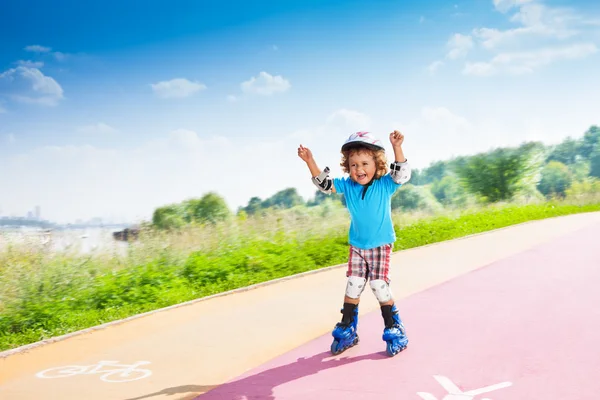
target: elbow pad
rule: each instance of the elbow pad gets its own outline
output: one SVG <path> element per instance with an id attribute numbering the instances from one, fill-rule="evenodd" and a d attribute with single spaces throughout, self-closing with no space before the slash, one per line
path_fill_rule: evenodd
<path id="1" fill-rule="evenodd" d="M 395 183 L 399 184 L 403 184 L 409 181 L 411 177 L 411 170 L 410 166 L 407 161 L 401 163 L 394 161 L 390 166 L 390 170 L 391 168 L 390 174 Z"/>
<path id="2" fill-rule="evenodd" d="M 328 194 L 332 193 L 333 182 L 331 178 L 329 178 L 329 173 L 330 171 L 328 167 L 324 167 L 326 168 L 317 176 L 312 178 L 313 184 L 322 192 Z"/>

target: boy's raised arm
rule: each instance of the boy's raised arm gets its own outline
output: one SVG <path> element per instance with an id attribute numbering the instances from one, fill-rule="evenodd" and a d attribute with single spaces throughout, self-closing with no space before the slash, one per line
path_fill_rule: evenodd
<path id="1" fill-rule="evenodd" d="M 402 163 L 406 162 L 407 160 L 404 155 L 403 151 L 402 146 L 404 140 L 404 136 L 400 131 L 394 130 L 390 135 L 390 141 L 393 147 L 395 158 L 395 162 Z"/>
<path id="2" fill-rule="evenodd" d="M 301 145 L 298 149 L 298 156 L 304 161 L 305 161 L 311 173 L 311 176 L 314 177 L 318 176 L 322 172 L 318 167 L 310 149 Z"/>
<path id="3" fill-rule="evenodd" d="M 322 191 L 326 193 L 336 192 L 335 188 L 330 178 L 327 176 L 322 180 L 314 180 L 321 175 L 321 171 L 318 167 L 310 149 L 301 145 L 300 145 L 298 149 L 298 155 L 307 165 L 310 171 L 313 181 L 318 188 Z"/>

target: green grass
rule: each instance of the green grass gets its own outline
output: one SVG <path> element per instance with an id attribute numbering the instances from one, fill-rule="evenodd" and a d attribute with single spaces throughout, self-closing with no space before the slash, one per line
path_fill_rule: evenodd
<path id="1" fill-rule="evenodd" d="M 345 262 L 348 258 L 346 210 L 329 208 L 324 211 L 300 209 L 281 216 L 249 221 L 236 221 L 216 227 L 199 227 L 170 234 L 158 233 L 135 245 L 123 256 L 106 254 L 89 257 L 73 254 L 55 254 L 38 247 L 9 246 L 0 251 L 0 350 L 5 350 L 159 308 L 249 285 Z M 527 221 L 584 212 L 600 211 L 600 203 L 577 205 L 550 202 L 541 204 L 518 206 L 497 206 L 445 215 L 424 217 L 395 214 L 397 240 L 393 249 L 401 250 L 461 237 Z"/>

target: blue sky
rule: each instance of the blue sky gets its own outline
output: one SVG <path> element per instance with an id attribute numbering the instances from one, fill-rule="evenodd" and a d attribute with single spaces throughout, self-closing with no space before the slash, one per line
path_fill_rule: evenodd
<path id="1" fill-rule="evenodd" d="M 295 155 L 299 142 L 312 149 L 321 168 L 327 165 L 339 175 L 339 146 L 352 131 L 368 129 L 386 141 L 389 131 L 400 128 L 406 135 L 405 152 L 414 167 L 424 167 L 436 160 L 534 140 L 556 143 L 568 136 L 581 136 L 590 125 L 600 123 L 599 90 L 600 6 L 588 1 L 494 0 L 408 2 L 383 0 L 222 2 L 196 1 L 117 1 L 99 3 L 81 2 L 4 1 L 0 10 L 0 215 L 22 215 L 40 204 L 44 217 L 61 222 L 97 217 L 130 220 L 149 217 L 156 207 L 214 191 L 224 196 L 233 211 L 254 196 L 267 197 L 287 187 L 296 187 L 306 199 L 314 193 L 306 167 Z"/>

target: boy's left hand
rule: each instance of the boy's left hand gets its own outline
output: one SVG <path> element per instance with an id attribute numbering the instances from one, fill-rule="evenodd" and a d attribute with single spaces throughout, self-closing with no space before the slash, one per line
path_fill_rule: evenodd
<path id="1" fill-rule="evenodd" d="M 392 145 L 394 147 L 402 145 L 404 140 L 404 136 L 400 131 L 396 130 L 394 130 L 390 135 L 390 141 Z"/>

